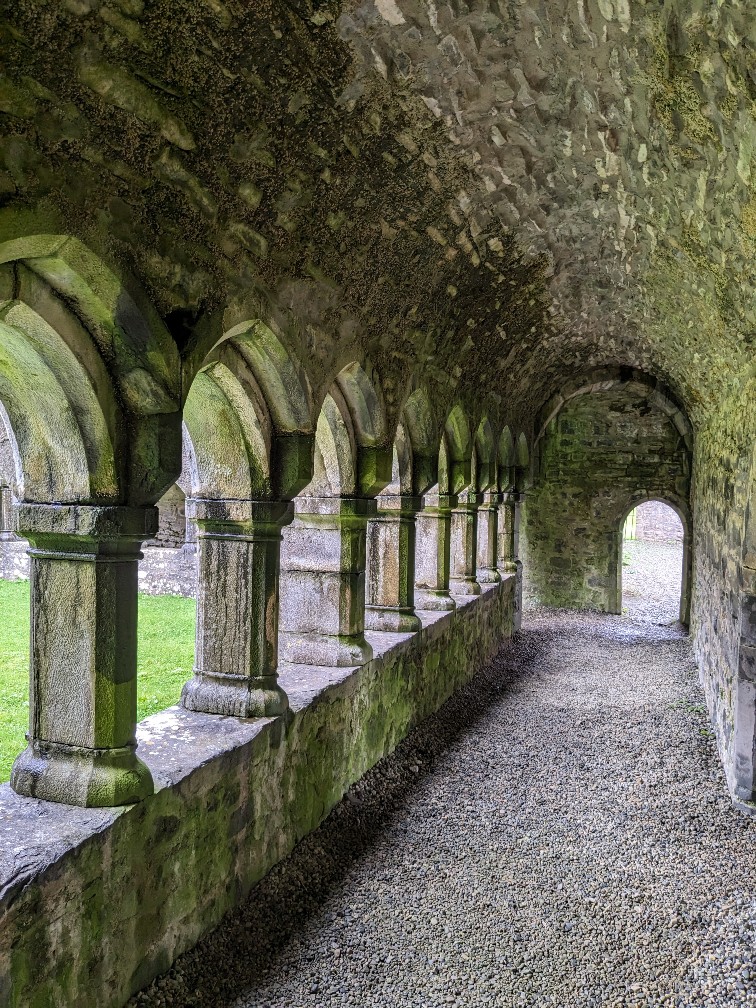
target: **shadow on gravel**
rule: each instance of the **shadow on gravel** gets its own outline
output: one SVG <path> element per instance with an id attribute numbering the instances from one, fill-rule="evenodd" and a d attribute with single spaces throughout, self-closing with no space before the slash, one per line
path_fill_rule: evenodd
<path id="1" fill-rule="evenodd" d="M 304 838 L 287 858 L 274 867 L 253 889 L 245 902 L 201 940 L 200 944 L 180 957 L 171 969 L 130 1001 L 127 1007 L 169 1005 L 178 1008 L 227 1008 L 243 995 L 252 993 L 256 980 L 264 978 L 274 960 L 311 916 L 319 911 L 353 866 L 373 846 L 433 768 L 434 762 L 477 724 L 478 720 L 512 688 L 538 666 L 547 648 L 535 633 L 525 630 L 517 634 L 473 679 L 409 734 L 390 755 L 381 760 L 353 787 L 316 830 Z"/>

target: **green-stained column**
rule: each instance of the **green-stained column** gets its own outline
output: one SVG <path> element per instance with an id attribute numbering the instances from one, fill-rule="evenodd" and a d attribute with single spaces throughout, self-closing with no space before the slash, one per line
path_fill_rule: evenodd
<path id="1" fill-rule="evenodd" d="M 189 499 L 187 503 L 187 518 L 197 524 L 198 548 L 197 615 L 194 677 L 184 685 L 181 702 L 188 709 L 208 713 L 250 718 L 280 715 L 287 709 L 288 700 L 277 679 L 280 550 L 283 526 L 291 521 L 293 509 L 288 503 L 247 500 L 211 500 Z"/>
<path id="2" fill-rule="evenodd" d="M 458 496 L 457 503 L 451 513 L 451 542 L 450 549 L 451 559 L 449 589 L 452 595 L 463 596 L 480 594 L 481 588 L 476 579 L 477 547 L 477 524 L 478 494 L 472 490 L 464 490 Z"/>
<path id="3" fill-rule="evenodd" d="M 499 582 L 501 577 L 497 568 L 497 561 L 498 517 L 500 494 L 496 492 L 487 491 L 479 495 L 477 530 L 477 581 L 482 584 L 490 584 Z"/>
<path id="4" fill-rule="evenodd" d="M 137 579 L 141 542 L 155 535 L 158 525 L 158 509 L 69 505 L 21 505 L 16 508 L 16 531 L 30 541 L 31 638 L 30 647 L 30 726 L 27 749 L 16 759 L 11 772 L 11 786 L 18 794 L 85 807 L 117 806 L 137 802 L 154 791 L 150 773 L 136 756 Z"/>
<path id="5" fill-rule="evenodd" d="M 502 500 L 498 510 L 499 517 L 498 532 L 498 552 L 497 565 L 500 572 L 506 574 L 516 573 L 520 565 L 519 559 L 520 495 L 512 492 L 502 494 Z"/>
<path id="6" fill-rule="evenodd" d="M 422 504 L 420 497 L 399 494 L 378 496 L 377 501 L 377 516 L 369 521 L 367 533 L 367 570 L 366 627 L 372 630 L 399 632 L 413 632 L 420 629 L 422 624 L 415 612 L 415 591 L 416 515 Z"/>
<path id="7" fill-rule="evenodd" d="M 365 639 L 365 597 L 366 529 L 368 521 L 377 513 L 374 499 L 325 497 L 295 499 L 295 519 L 285 535 L 285 557 L 281 578 L 281 658 L 291 663 L 331 666 L 356 666 L 372 659 L 372 649 Z"/>
<path id="8" fill-rule="evenodd" d="M 12 494 L 9 486 L 0 486 L 0 541 L 11 541 L 15 539 L 13 531 L 14 520 L 13 515 L 13 507 Z"/>
<path id="9" fill-rule="evenodd" d="M 423 509 L 417 514 L 416 523 L 415 607 L 421 610 L 446 611 L 455 609 L 456 603 L 449 593 L 451 512 L 457 501 L 456 496 L 430 493 L 423 497 Z"/>

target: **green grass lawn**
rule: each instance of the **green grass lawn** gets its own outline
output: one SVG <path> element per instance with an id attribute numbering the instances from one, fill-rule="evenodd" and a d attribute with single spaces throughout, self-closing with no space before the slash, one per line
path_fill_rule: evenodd
<path id="1" fill-rule="evenodd" d="M 174 596 L 139 595 L 138 704 L 137 716 L 140 720 L 177 702 L 183 684 L 191 674 L 194 655 L 195 603 L 193 599 Z M 29 706 L 28 680 L 29 640 L 29 581 L 0 581 L 0 782 L 9 780 L 12 762 L 25 745 L 24 733 L 28 730 Z"/>

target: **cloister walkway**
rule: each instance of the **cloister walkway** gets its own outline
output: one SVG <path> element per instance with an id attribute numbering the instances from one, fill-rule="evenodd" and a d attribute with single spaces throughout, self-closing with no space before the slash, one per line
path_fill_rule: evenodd
<path id="1" fill-rule="evenodd" d="M 702 702 L 688 640 L 680 630 L 649 608 L 621 618 L 543 610 L 529 613 L 517 641 L 361 781 L 323 824 L 256 888 L 247 904 L 132 1004 L 216 1008 L 318 1008 L 331 1005 L 406 1008 L 441 1006 L 556 1006 L 560 1008 L 693 1008 L 756 1005 L 756 894 L 753 883 L 756 822 L 732 810 Z"/>

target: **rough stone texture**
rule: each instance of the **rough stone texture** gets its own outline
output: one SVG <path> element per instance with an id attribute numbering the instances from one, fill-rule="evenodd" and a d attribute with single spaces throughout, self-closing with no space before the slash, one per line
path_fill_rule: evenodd
<path id="1" fill-rule="evenodd" d="M 186 541 L 186 517 L 185 494 L 178 484 L 174 484 L 156 503 L 159 514 L 158 532 L 155 538 L 145 543 L 146 547 L 176 548 L 182 548 Z"/>
<path id="2" fill-rule="evenodd" d="M 641 541 L 662 542 L 683 541 L 684 531 L 680 519 L 672 509 L 658 501 L 650 501 L 640 504 L 636 509 L 636 538 Z"/>
<path id="3" fill-rule="evenodd" d="M 165 548 L 146 546 L 143 551 L 143 558 L 139 563 L 138 576 L 139 592 L 156 595 L 173 594 L 193 598 L 196 594 L 197 560 L 194 548 Z M 15 538 L 0 540 L 0 578 L 7 580 L 29 579 L 28 541 Z"/>
<path id="4" fill-rule="evenodd" d="M 489 660 L 512 634 L 517 583 L 514 575 L 449 614 L 423 614 L 424 630 L 412 635 L 369 634 L 376 658 L 358 669 L 285 667 L 280 678 L 292 705 L 287 718 L 244 721 L 171 708 L 139 724 L 139 753 L 153 774 L 156 794 L 127 810 L 92 811 L 21 799 L 6 786 L 0 786 L 0 914 L 0 1001 L 10 1008 L 118 1008 L 242 899 L 254 884 L 329 812 L 350 784 L 398 744 L 414 724 L 432 712 Z M 103 942 L 104 934 L 119 936 L 117 941 Z"/>
<path id="5" fill-rule="evenodd" d="M 756 439 L 745 444 L 746 433 L 756 421 L 756 395 L 743 398 L 734 396 L 723 405 L 715 426 L 697 439 L 694 466 L 696 477 L 696 521 L 693 546 L 695 561 L 694 647 L 731 790 L 756 810 L 756 776 L 753 772 L 753 755 L 756 750 L 756 698 L 751 687 L 748 663 L 742 664 L 752 627 L 753 572 L 756 562 L 754 547 L 754 488 L 756 484 Z M 737 787 L 737 760 L 743 759 L 743 774 Z"/>
<path id="6" fill-rule="evenodd" d="M 683 436 L 664 412 L 653 404 L 652 389 L 638 384 L 622 384 L 604 391 L 595 391 L 570 399 L 546 426 L 541 437 L 532 488 L 526 496 L 523 559 L 529 591 L 544 604 L 585 606 L 618 613 L 621 607 L 621 590 L 619 584 L 623 520 L 639 500 L 659 497 L 687 509 L 690 478 L 690 458 Z"/>
<path id="7" fill-rule="evenodd" d="M 185 469 L 191 497 L 289 502 L 311 480 L 324 456 L 314 441 L 325 404 L 332 403 L 349 429 L 329 468 L 345 478 L 329 492 L 369 501 L 387 485 L 400 419 L 412 441 L 413 464 L 436 477 L 442 435 L 455 478 L 440 495 L 464 492 L 481 442 L 512 447 L 499 461 L 520 493 L 545 404 L 595 368 L 638 369 L 679 404 L 669 423 L 689 428 L 693 465 L 691 550 L 695 564 L 691 626 L 731 788 L 745 804 L 756 799 L 754 461 L 756 394 L 754 359 L 756 252 L 754 18 L 752 0 L 481 2 L 405 0 L 305 0 L 301 3 L 141 0 L 6 0 L 0 3 L 0 397 L 10 452 L 0 453 L 12 491 L 22 504 L 148 507 L 180 477 L 182 420 L 192 443 Z M 557 520 L 575 533 L 569 509 L 527 521 L 532 542 L 553 540 Z M 607 591 L 609 546 L 605 542 L 596 586 L 574 577 L 572 603 Z M 35 625 L 45 634 L 44 610 L 76 610 L 70 583 L 67 599 L 36 597 Z M 340 600 L 357 611 L 363 600 L 357 568 Z M 318 576 L 315 548 L 307 580 L 314 589 Z M 545 586 L 545 564 L 535 561 L 534 577 Z M 345 612 L 339 630 L 362 622 Z"/>
<path id="8" fill-rule="evenodd" d="M 157 595 L 169 594 L 195 598 L 197 587 L 197 555 L 195 546 L 179 549 L 169 549 L 154 547 L 144 547 L 143 558 L 139 563 L 138 578 L 140 592 Z"/>
<path id="9" fill-rule="evenodd" d="M 353 788 L 324 824 L 258 885 L 246 903 L 128 1008 L 347 1008 L 371 1005 L 393 1008 L 752 1008 L 756 999 L 756 911 L 753 873 L 756 820 L 739 815 L 724 794 L 723 779 L 688 640 L 678 627 L 657 626 L 675 602 L 659 592 L 640 618 L 551 610 L 530 613 L 516 642 Z M 647 581 L 654 579 L 659 548 L 649 545 L 642 571 Z"/>

